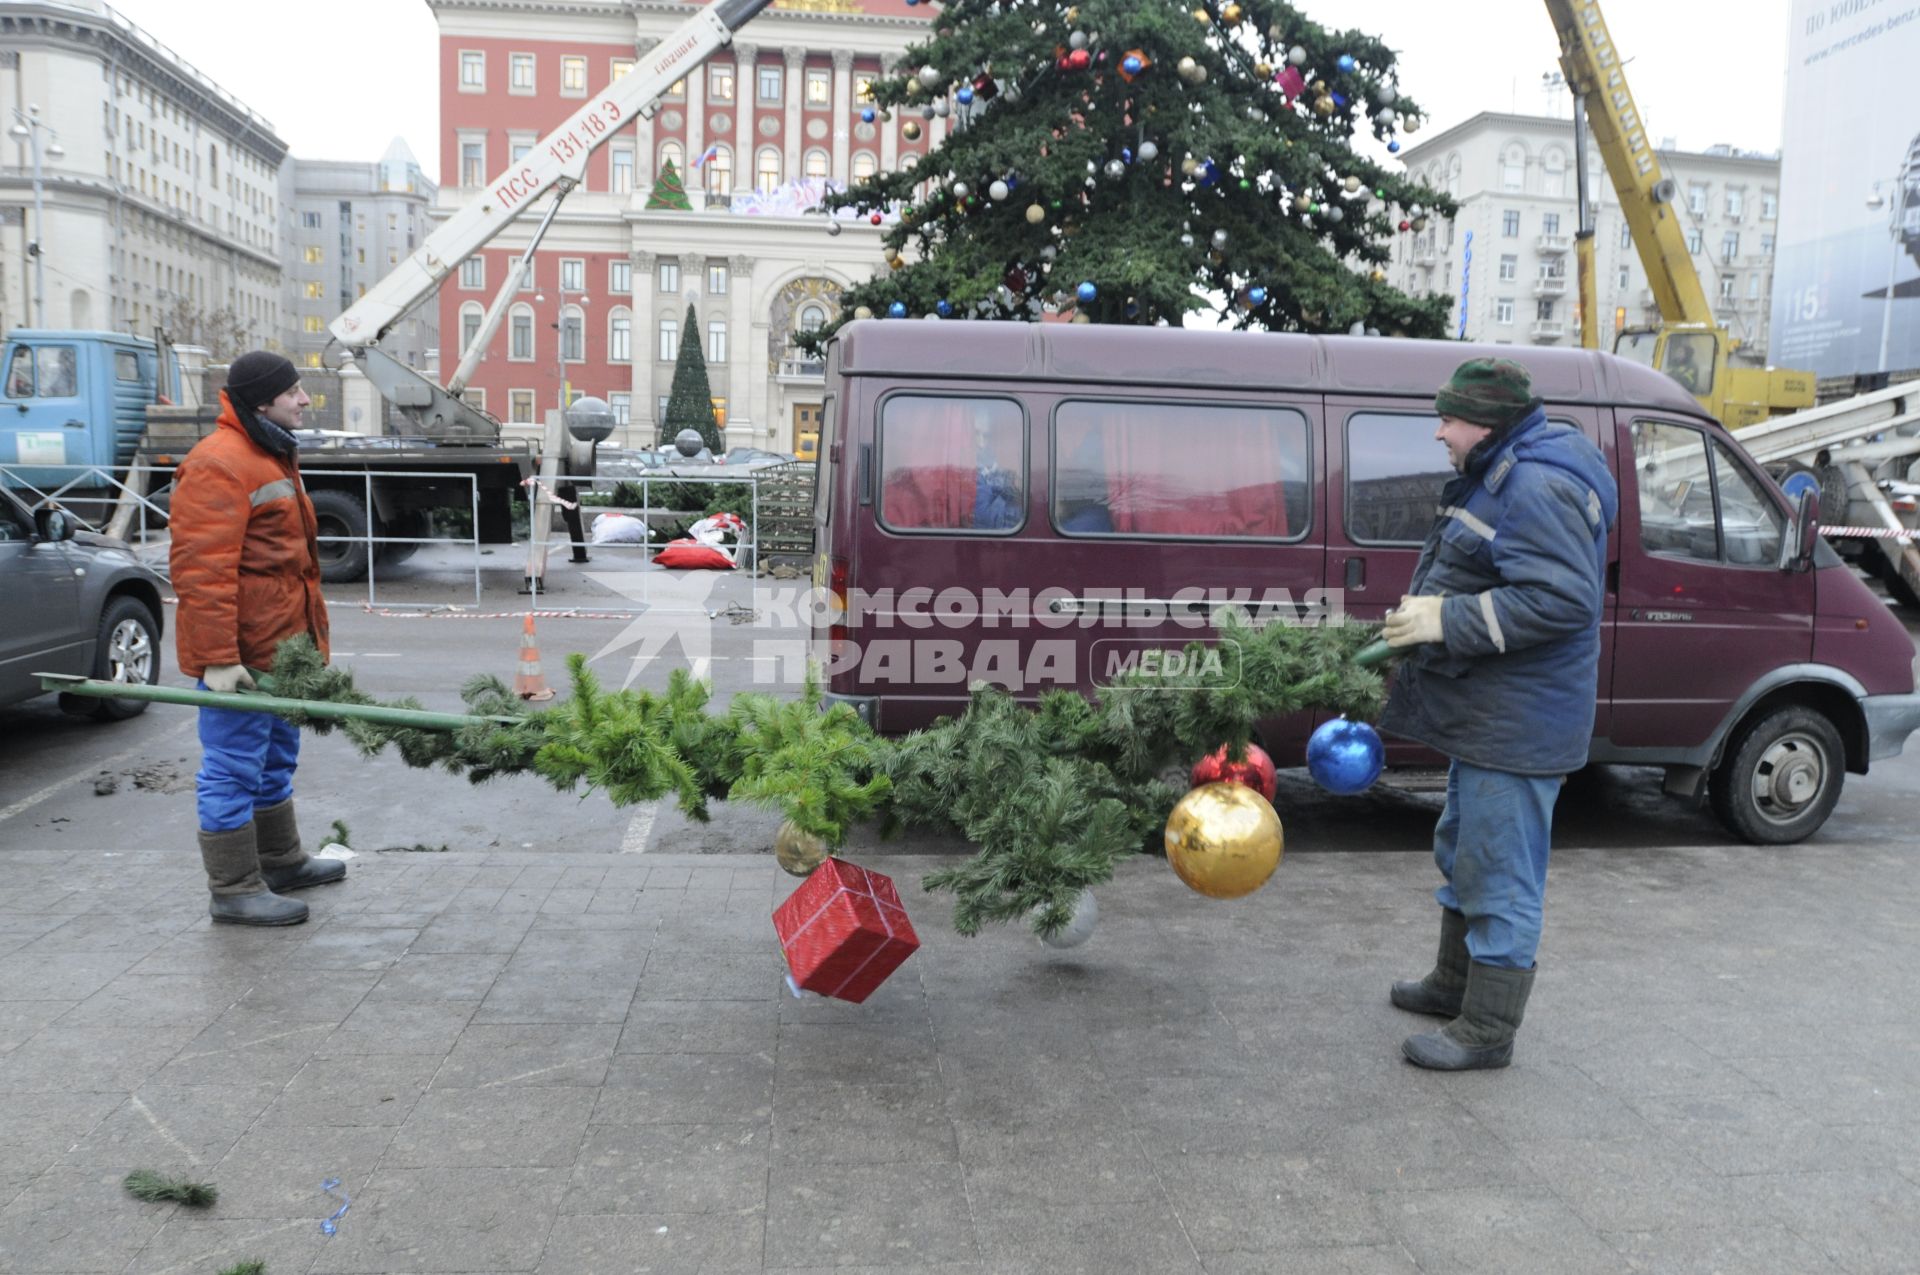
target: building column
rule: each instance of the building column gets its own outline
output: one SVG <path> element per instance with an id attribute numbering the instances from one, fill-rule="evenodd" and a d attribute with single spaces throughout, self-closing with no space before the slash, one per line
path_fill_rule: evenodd
<path id="1" fill-rule="evenodd" d="M 642 207 L 651 194 L 655 182 L 657 158 L 655 153 L 657 142 L 653 116 L 649 114 L 638 114 L 633 127 L 636 152 L 635 195 L 634 207 Z M 643 61 L 659 41 L 651 39 L 641 39 L 635 42 L 636 63 Z"/>
<path id="2" fill-rule="evenodd" d="M 705 187 L 703 170 L 694 167 L 694 161 L 706 150 L 705 127 L 705 75 L 702 67 L 697 67 L 686 76 L 685 104 L 687 128 L 686 170 L 682 175 L 684 185 L 689 195 L 691 205 L 696 211 L 705 208 Z"/>
<path id="3" fill-rule="evenodd" d="M 802 49 L 788 49 L 785 53 L 786 80 L 785 89 L 785 122 L 783 172 L 783 182 L 797 181 L 803 144 L 802 125 L 806 51 Z"/>
<path id="4" fill-rule="evenodd" d="M 634 318 L 634 354 L 631 389 L 634 399 L 630 416 L 628 447 L 649 445 L 647 441 L 657 439 L 660 424 L 656 411 L 653 374 L 657 347 L 657 320 L 655 296 L 655 254 L 636 250 L 629 253 L 633 278 L 630 305 Z M 637 444 L 632 440 L 644 440 Z"/>
<path id="5" fill-rule="evenodd" d="M 851 70 L 854 55 L 851 50 L 837 49 L 832 51 L 833 69 L 830 181 L 846 183 L 850 180 L 850 139 L 854 109 Z"/>
<path id="6" fill-rule="evenodd" d="M 899 130 L 906 119 L 918 117 L 918 108 L 909 102 L 891 108 L 880 116 L 877 123 L 879 134 L 879 172 L 892 172 L 897 165 L 899 149 Z M 881 78 L 891 78 L 900 69 L 901 59 L 896 56 L 881 57 L 880 72 Z"/>
<path id="7" fill-rule="evenodd" d="M 732 174 L 733 190 L 739 190 L 745 172 L 747 184 L 751 189 L 756 117 L 758 45 L 736 41 L 734 45 L 736 60 L 735 85 L 736 124 Z"/>
<path id="8" fill-rule="evenodd" d="M 753 437 L 754 415 L 751 399 L 755 382 L 753 353 L 756 347 L 752 339 L 751 322 L 752 308 L 750 304 L 754 258 L 740 254 L 729 259 L 728 367 L 729 433 L 737 425 L 742 430 L 737 436 L 750 446 L 759 442 Z M 762 421 L 763 432 L 768 422 Z"/>

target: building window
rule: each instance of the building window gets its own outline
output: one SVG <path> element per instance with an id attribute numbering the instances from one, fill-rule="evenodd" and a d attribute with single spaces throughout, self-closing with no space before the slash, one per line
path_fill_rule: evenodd
<path id="1" fill-rule="evenodd" d="M 1747 295 L 1750 300 L 1759 298 L 1760 292 L 1760 276 L 1757 272 L 1748 276 L 1748 286 Z"/>
<path id="2" fill-rule="evenodd" d="M 1560 219 L 1558 213 L 1547 213 L 1542 215 L 1542 234 L 1547 235 L 1558 235 L 1560 227 Z"/>
<path id="3" fill-rule="evenodd" d="M 531 154 L 535 140 L 531 135 L 523 135 L 509 134 L 509 151 L 510 163 L 519 163 Z"/>
<path id="4" fill-rule="evenodd" d="M 584 97 L 587 92 L 587 59 L 583 56 L 562 56 L 561 61 L 561 95 L 573 97 Z"/>
<path id="5" fill-rule="evenodd" d="M 1618 289 L 1624 291 L 1630 286 L 1630 267 L 1623 265 L 1619 267 L 1618 276 Z"/>
<path id="6" fill-rule="evenodd" d="M 628 259 L 614 259 L 609 262 L 608 290 L 611 294 L 627 295 L 632 293 L 632 262 Z"/>
<path id="7" fill-rule="evenodd" d="M 684 100 L 685 94 L 686 82 L 683 78 L 673 83 L 662 96 L 666 99 L 677 101 Z"/>
<path id="8" fill-rule="evenodd" d="M 857 181 L 872 177 L 876 170 L 876 162 L 873 153 L 862 151 L 855 154 L 852 161 L 852 177 Z"/>
<path id="9" fill-rule="evenodd" d="M 1519 237 L 1520 227 L 1520 213 L 1516 210 L 1504 210 L 1502 214 L 1502 237 L 1513 238 Z"/>
<path id="10" fill-rule="evenodd" d="M 703 166 L 707 191 L 714 195 L 730 195 L 732 186 L 732 153 L 729 147 L 717 144 Z"/>
<path id="11" fill-rule="evenodd" d="M 658 150 L 657 171 L 663 171 L 667 164 L 671 163 L 684 179 L 684 160 L 682 148 L 678 142 L 668 141 L 661 144 Z"/>
<path id="12" fill-rule="evenodd" d="M 757 97 L 761 103 L 778 104 L 782 100 L 783 80 L 783 67 L 777 64 L 756 66 Z"/>
<path id="13" fill-rule="evenodd" d="M 1536 319 L 1543 321 L 1550 321 L 1554 318 L 1556 301 L 1544 298 L 1537 301 L 1536 306 Z"/>
<path id="14" fill-rule="evenodd" d="M 608 360 L 614 363 L 630 363 L 632 359 L 632 322 L 630 312 L 623 308 L 617 308 L 610 312 L 609 327 Z"/>
<path id="15" fill-rule="evenodd" d="M 534 420 L 534 407 L 535 395 L 532 389 L 514 389 L 510 391 L 509 416 L 509 424 L 532 424 Z"/>
<path id="16" fill-rule="evenodd" d="M 1725 192 L 1726 204 L 1726 212 L 1729 219 L 1737 221 L 1743 217 L 1744 209 L 1744 192 L 1738 189 L 1730 188 Z"/>
<path id="17" fill-rule="evenodd" d="M 1517 278 L 1517 257 L 1513 255 L 1501 255 L 1499 262 L 1497 278 L 1501 281 L 1511 281 Z"/>
<path id="18" fill-rule="evenodd" d="M 1719 291 L 1720 299 L 1724 301 L 1731 301 L 1734 297 L 1736 276 L 1730 274 L 1719 277 Z"/>
<path id="19" fill-rule="evenodd" d="M 818 304 L 810 303 L 802 307 L 794 329 L 796 333 L 809 331 L 824 326 L 827 316 L 825 309 Z"/>
<path id="20" fill-rule="evenodd" d="M 485 163 L 485 140 L 462 140 L 460 144 L 461 164 L 461 183 L 462 187 L 475 188 L 482 186 L 486 182 Z"/>
<path id="21" fill-rule="evenodd" d="M 532 361 L 535 357 L 535 317 L 532 309 L 524 304 L 516 304 L 510 312 L 509 325 L 509 360 L 514 361 Z"/>
<path id="22" fill-rule="evenodd" d="M 304 318 L 303 325 L 304 331 L 309 334 L 319 334 L 324 330 L 324 323 L 319 315 L 309 315 Z"/>
<path id="23" fill-rule="evenodd" d="M 1705 216 L 1708 200 L 1708 187 L 1698 183 L 1689 185 L 1688 194 L 1688 208 L 1695 216 Z"/>
<path id="24" fill-rule="evenodd" d="M 609 189 L 616 194 L 630 194 L 634 187 L 635 168 L 633 150 L 629 147 L 617 147 L 610 152 L 610 174 Z"/>
<path id="25" fill-rule="evenodd" d="M 483 92 L 485 88 L 485 52 L 473 50 L 462 50 L 459 55 L 460 77 L 460 91 L 465 92 Z"/>
<path id="26" fill-rule="evenodd" d="M 1773 192 L 1763 192 L 1761 198 L 1761 219 L 1766 220 L 1776 220 L 1777 204 L 1777 195 Z"/>
<path id="27" fill-rule="evenodd" d="M 567 258 L 560 261 L 559 289 L 563 292 L 585 292 L 585 260 L 577 258 Z"/>
<path id="28" fill-rule="evenodd" d="M 584 332 L 584 314 L 580 307 L 570 305 L 563 308 L 560 331 L 562 360 L 566 362 L 584 362 L 585 355 Z"/>
<path id="29" fill-rule="evenodd" d="M 1526 160 L 1524 149 L 1516 145 L 1507 147 L 1503 153 L 1501 163 L 1501 189 L 1507 191 L 1519 191 L 1524 189 Z"/>
<path id="30" fill-rule="evenodd" d="M 470 387 L 462 391 L 461 398 L 466 404 L 480 411 L 485 411 L 486 393 L 484 388 L 476 387 Z"/>
<path id="31" fill-rule="evenodd" d="M 626 391 L 609 392 L 607 398 L 616 426 L 626 427 L 631 422 L 631 393 Z"/>
<path id="32" fill-rule="evenodd" d="M 709 363 L 722 363 L 726 361 L 727 353 L 727 324 L 721 320 L 713 320 L 708 323 L 708 337 L 706 358 Z"/>
<path id="33" fill-rule="evenodd" d="M 728 266 L 722 262 L 708 262 L 706 290 L 709 295 L 725 295 L 728 290 Z"/>
<path id="34" fill-rule="evenodd" d="M 1733 262 L 1739 253 L 1740 234 L 1736 231 L 1728 231 L 1723 234 L 1722 251 L 1723 262 L 1728 263 Z"/>
<path id="35" fill-rule="evenodd" d="M 510 69 L 509 92 L 516 94 L 531 94 L 536 90 L 535 71 L 535 55 L 531 53 L 511 53 L 509 57 Z"/>
<path id="36" fill-rule="evenodd" d="M 723 396 L 714 396 L 710 400 L 715 426 L 724 431 L 727 421 L 727 406 L 728 400 Z"/>
<path id="37" fill-rule="evenodd" d="M 322 225 L 322 215 L 318 212 L 308 211 L 301 214 L 303 229 L 320 229 Z"/>
<path id="38" fill-rule="evenodd" d="M 663 295 L 671 295 L 677 293 L 680 287 L 680 270 L 677 262 L 663 259 L 657 265 L 656 290 Z"/>
<path id="39" fill-rule="evenodd" d="M 804 176 L 811 180 L 825 180 L 829 174 L 830 160 L 827 151 L 813 148 L 806 153 L 804 161 Z"/>
<path id="40" fill-rule="evenodd" d="M 472 347 L 479 334 L 483 318 L 483 308 L 476 302 L 469 302 L 462 305 L 460 312 L 460 349 L 463 354 Z"/>
<path id="41" fill-rule="evenodd" d="M 1632 247 L 1632 234 L 1630 225 L 1623 221 L 1619 245 L 1621 249 L 1627 249 Z"/>
<path id="42" fill-rule="evenodd" d="M 856 104 L 863 104 L 873 102 L 872 89 L 875 77 L 870 74 L 859 74 L 854 77 L 854 95 Z"/>
<path id="43" fill-rule="evenodd" d="M 673 362 L 678 356 L 679 332 L 677 321 L 672 319 L 661 319 L 659 323 L 657 357 L 660 361 Z"/>
<path id="44" fill-rule="evenodd" d="M 655 420 L 657 425 L 663 423 L 667 412 L 667 408 L 670 401 L 670 396 L 662 395 L 656 397 L 656 415 Z"/>
<path id="45" fill-rule="evenodd" d="M 321 352 L 313 351 L 306 354 L 305 359 L 305 366 L 311 368 L 320 368 L 324 366 Z"/>
<path id="46" fill-rule="evenodd" d="M 324 285 L 317 281 L 310 281 L 304 285 L 305 296 L 309 299 L 324 299 Z"/>
<path id="47" fill-rule="evenodd" d="M 1774 250 L 1774 236 L 1771 234 L 1762 234 L 1760 238 L 1760 249 L 1763 255 L 1771 256 Z"/>
<path id="48" fill-rule="evenodd" d="M 1494 311 L 1494 319 L 1496 323 L 1504 325 L 1511 324 L 1513 320 L 1514 310 L 1514 304 L 1512 298 L 1500 298 L 1495 300 Z"/>
<path id="49" fill-rule="evenodd" d="M 831 70 L 826 68 L 807 68 L 805 75 L 805 104 L 809 107 L 828 107 L 831 103 Z"/>
<path id="50" fill-rule="evenodd" d="M 622 78 L 632 70 L 635 64 L 634 59 L 617 57 L 610 60 L 610 81 L 616 81 Z"/>
<path id="51" fill-rule="evenodd" d="M 304 248 L 303 253 L 305 264 L 323 264 L 325 255 L 323 247 L 310 245 Z"/>
<path id="52" fill-rule="evenodd" d="M 1697 254 L 1701 252 L 1703 247 L 1703 239 L 1702 232 L 1697 228 L 1687 231 L 1686 242 L 1687 251 L 1691 254 Z"/>
<path id="53" fill-rule="evenodd" d="M 757 153 L 756 160 L 755 187 L 762 192 L 771 192 L 777 189 L 782 181 L 782 160 L 780 151 L 773 147 L 763 147 Z"/>
<path id="54" fill-rule="evenodd" d="M 707 94 L 710 102 L 733 102 L 735 93 L 735 69 L 732 65 L 710 64 L 708 68 L 708 79 Z"/>

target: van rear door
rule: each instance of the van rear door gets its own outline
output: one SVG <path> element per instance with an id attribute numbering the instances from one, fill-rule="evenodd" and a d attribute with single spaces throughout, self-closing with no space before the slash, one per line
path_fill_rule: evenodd
<path id="1" fill-rule="evenodd" d="M 1619 411 L 1616 415 L 1621 496 L 1618 616 L 1615 633 L 1612 744 L 1667 750 L 1706 743 L 1743 692 L 1775 668 L 1811 658 L 1815 573 L 1779 570 L 1778 557 L 1788 513 L 1773 487 L 1720 431 L 1700 422 Z"/>

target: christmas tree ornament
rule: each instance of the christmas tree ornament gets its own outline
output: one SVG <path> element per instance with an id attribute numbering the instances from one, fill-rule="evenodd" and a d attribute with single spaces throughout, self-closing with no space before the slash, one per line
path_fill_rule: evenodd
<path id="1" fill-rule="evenodd" d="M 862 110 L 861 115 L 862 121 L 870 124 L 874 122 L 876 118 L 876 111 L 871 107 L 867 107 Z"/>
<path id="2" fill-rule="evenodd" d="M 1386 282 L 1388 277 L 1387 272 L 1383 269 L 1376 267 L 1369 272 L 1369 280 L 1377 284 Z"/>
<path id="3" fill-rule="evenodd" d="M 1411 221 L 1402 218 L 1397 224 L 1398 231 L 1407 232 L 1411 227 Z"/>
<path id="4" fill-rule="evenodd" d="M 1198 69 L 1198 63 L 1190 56 L 1182 56 L 1176 64 L 1176 72 L 1184 80 L 1190 83 L 1194 82 L 1195 73 Z"/>
<path id="5" fill-rule="evenodd" d="M 782 822 L 776 834 L 774 845 L 775 858 L 781 868 L 791 875 L 805 878 L 828 857 L 829 848 L 825 840 L 802 831 L 791 819 Z"/>
<path id="6" fill-rule="evenodd" d="M 1265 304 L 1267 297 L 1267 290 L 1263 287 L 1256 285 L 1249 288 L 1247 294 L 1248 300 L 1251 305 L 1256 307 Z"/>
<path id="7" fill-rule="evenodd" d="M 855 319 L 871 319 L 873 316 L 873 311 L 868 307 L 864 305 L 860 305 L 855 308 L 854 315 Z"/>
<path id="8" fill-rule="evenodd" d="M 931 121 L 937 117 L 938 113 L 934 104 L 930 103 L 919 108 L 921 117 L 924 121 Z"/>
<path id="9" fill-rule="evenodd" d="M 1340 207 L 1336 205 L 1327 208 L 1327 216 L 1329 220 L 1335 223 L 1339 223 L 1343 221 L 1345 216 L 1344 210 Z"/>
<path id="10" fill-rule="evenodd" d="M 1229 761 L 1228 750 L 1225 745 L 1197 762 L 1191 770 L 1191 785 L 1196 788 L 1212 783 L 1237 783 L 1250 787 L 1271 803 L 1275 795 L 1277 783 L 1276 769 L 1269 755 L 1256 744 L 1248 743 L 1242 761 Z M 1264 300 L 1264 289 L 1249 290 L 1249 300 L 1254 290 L 1263 294 L 1254 304 Z"/>
<path id="11" fill-rule="evenodd" d="M 1397 99 L 1397 91 L 1393 85 L 1383 82 L 1374 88 L 1374 98 L 1383 104 L 1391 104 Z"/>
<path id="12" fill-rule="evenodd" d="M 1105 175 L 1110 179 L 1117 179 L 1125 175 L 1126 165 L 1116 158 L 1108 160 L 1104 167 Z"/>
<path id="13" fill-rule="evenodd" d="M 1297 67 L 1288 66 L 1275 73 L 1274 80 L 1281 91 L 1286 104 L 1290 105 L 1305 89 L 1305 78 Z"/>
<path id="14" fill-rule="evenodd" d="M 876 211 L 870 214 L 869 219 L 870 223 L 875 226 L 882 225 L 884 218 L 881 212 Z"/>
<path id="15" fill-rule="evenodd" d="M 1335 105 L 1329 97 L 1320 97 L 1315 100 L 1313 106 L 1314 112 L 1323 118 L 1331 117 L 1335 112 Z"/>
<path id="16" fill-rule="evenodd" d="M 1142 51 L 1135 49 L 1124 54 L 1119 65 L 1119 72 L 1126 82 L 1131 83 L 1135 77 L 1142 73 L 1148 64 L 1147 59 Z"/>
<path id="17" fill-rule="evenodd" d="M 1067 924 L 1052 933 L 1038 932 L 1039 940 L 1047 946 L 1058 949 L 1070 949 L 1084 944 L 1092 935 L 1098 919 L 1098 907 L 1091 889 L 1083 887 L 1071 906 L 1071 917 Z M 1029 914 L 1036 928 L 1046 906 L 1038 905 Z"/>
<path id="18" fill-rule="evenodd" d="M 956 100 L 962 105 L 971 105 L 975 98 L 974 89 L 969 85 L 963 85 L 955 94 Z"/>
<path id="19" fill-rule="evenodd" d="M 920 138 L 922 131 L 920 123 L 912 120 L 907 120 L 901 125 L 902 136 L 909 141 L 914 141 Z"/>
<path id="20" fill-rule="evenodd" d="M 1420 217 L 1425 211 L 1422 205 L 1418 203 L 1414 203 L 1408 206 L 1407 211 L 1408 215 L 1412 217 Z"/>
<path id="21" fill-rule="evenodd" d="M 1355 60 L 1351 55 L 1343 53 L 1336 58 L 1336 66 L 1339 71 L 1344 74 L 1353 72 L 1356 66 Z"/>
<path id="22" fill-rule="evenodd" d="M 1179 242 L 1182 247 L 1187 248 L 1193 247 L 1195 242 L 1194 237 L 1190 232 L 1183 232 L 1179 237 Z"/>
<path id="23" fill-rule="evenodd" d="M 1383 107 L 1372 116 L 1376 124 L 1390 127 L 1396 115 L 1395 111 L 1390 107 Z"/>
<path id="24" fill-rule="evenodd" d="M 773 923 L 790 970 L 791 984 L 800 989 L 861 1004 L 920 946 L 892 879 L 830 856 L 773 913 Z"/>
<path id="25" fill-rule="evenodd" d="M 998 95 L 999 87 L 996 81 L 987 72 L 983 72 L 972 81 L 971 86 L 978 98 L 983 101 L 990 101 Z"/>
<path id="26" fill-rule="evenodd" d="M 1387 150 L 1392 154 L 1397 154 L 1401 149 L 1401 144 L 1396 140 L 1392 140 L 1387 143 Z"/>
<path id="27" fill-rule="evenodd" d="M 1273 69 L 1270 63 L 1263 61 L 1257 61 L 1254 67 L 1254 71 L 1256 78 L 1265 79 L 1269 78 L 1272 74 Z"/>
<path id="28" fill-rule="evenodd" d="M 1143 163 L 1150 163 L 1156 159 L 1159 153 L 1157 145 L 1151 140 L 1141 141 L 1137 154 L 1138 159 Z"/>
<path id="29" fill-rule="evenodd" d="M 1122 146 L 1120 153 L 1120 158 L 1124 164 L 1131 164 L 1134 159 L 1134 153 L 1130 147 Z"/>
<path id="30" fill-rule="evenodd" d="M 842 228 L 839 221 L 830 218 L 826 224 L 826 231 L 831 236 L 836 236 L 840 234 Z"/>
<path id="31" fill-rule="evenodd" d="M 1351 194 L 1360 190 L 1362 184 L 1359 176 L 1349 175 L 1343 179 L 1343 186 L 1346 191 Z"/>
<path id="32" fill-rule="evenodd" d="M 1240 178 L 1237 184 L 1239 189 L 1244 192 L 1252 189 L 1253 184 L 1251 180 L 1246 178 Z"/>
<path id="33" fill-rule="evenodd" d="M 953 312 L 953 306 L 947 299 L 943 298 L 936 302 L 936 315 L 940 318 L 945 318 L 950 317 Z"/>
<path id="34" fill-rule="evenodd" d="M 951 188 L 953 196 L 957 199 L 964 199 L 970 194 L 970 186 L 964 181 L 955 181 Z"/>
<path id="35" fill-rule="evenodd" d="M 1228 25 L 1237 25 L 1242 21 L 1243 15 L 1241 5 L 1234 0 L 1230 0 L 1222 6 L 1220 11 L 1222 21 Z"/>
<path id="36" fill-rule="evenodd" d="M 1040 204 L 1031 204 L 1026 208 L 1025 217 L 1027 222 L 1032 225 L 1039 225 L 1046 220 L 1046 211 Z"/>
<path id="37" fill-rule="evenodd" d="M 1182 173 L 1189 176 L 1193 175 L 1200 169 L 1200 161 L 1192 155 L 1187 155 L 1183 160 L 1181 166 Z"/>
<path id="38" fill-rule="evenodd" d="M 1195 69 L 1192 81 L 1196 86 L 1205 83 L 1209 77 L 1209 73 L 1208 68 L 1203 65 L 1198 65 Z"/>
<path id="39" fill-rule="evenodd" d="M 1428 225 L 1428 218 L 1424 216 L 1412 218 L 1411 227 L 1415 232 L 1423 231 Z"/>
<path id="40" fill-rule="evenodd" d="M 1237 783 L 1210 783 L 1189 791 L 1175 806 L 1164 829 L 1164 845 L 1170 865 L 1186 886 L 1209 898 L 1228 899 L 1243 897 L 1260 888 L 1277 868 L 1284 850 L 1283 828 L 1269 801 L 1252 789 Z"/>
<path id="41" fill-rule="evenodd" d="M 934 116 L 944 118 L 950 114 L 951 107 L 947 99 L 943 97 L 933 102 L 930 108 Z"/>
<path id="42" fill-rule="evenodd" d="M 1082 303 L 1092 303 L 1097 299 L 1098 291 L 1096 285 L 1090 281 L 1083 281 L 1076 288 L 1077 299 Z"/>
<path id="43" fill-rule="evenodd" d="M 996 179 L 988 186 L 988 196 L 994 202 L 1001 202 L 1006 200 L 1011 192 L 1007 183 L 1003 180 Z"/>
<path id="44" fill-rule="evenodd" d="M 1065 62 L 1066 68 L 1071 71 L 1083 71 L 1091 64 L 1091 56 L 1085 48 L 1078 48 L 1070 51 L 1066 56 Z"/>
<path id="45" fill-rule="evenodd" d="M 1356 320 L 1350 325 L 1347 335 L 1358 337 L 1367 335 L 1364 322 L 1360 320 Z"/>
<path id="46" fill-rule="evenodd" d="M 1071 32 L 1068 38 L 1069 49 L 1078 50 L 1086 49 L 1088 45 L 1088 35 L 1079 29 Z"/>
<path id="47" fill-rule="evenodd" d="M 1199 7 L 1191 10 L 1191 14 L 1196 21 L 1202 24 L 1210 24 L 1212 21 L 1212 14 L 1204 7 Z"/>
<path id="48" fill-rule="evenodd" d="M 1211 240 L 1213 248 L 1217 251 L 1223 251 L 1228 243 L 1228 232 L 1223 228 L 1214 230 Z"/>
<path id="49" fill-rule="evenodd" d="M 1292 66 L 1299 67 L 1304 65 L 1308 56 L 1306 51 L 1302 46 L 1296 45 L 1290 48 L 1287 55 L 1287 60 Z"/>
<path id="50" fill-rule="evenodd" d="M 1344 716 L 1322 723 L 1310 736 L 1307 752 L 1308 769 L 1313 778 L 1325 789 L 1338 795 L 1352 795 L 1365 790 L 1377 780 L 1384 766 L 1384 748 L 1379 735 L 1370 724 L 1351 720 Z M 1367 333 L 1364 324 L 1356 324 L 1358 336 Z"/>
<path id="51" fill-rule="evenodd" d="M 924 89 L 931 90 L 938 86 L 941 82 L 940 72 L 930 64 L 921 66 L 918 72 L 918 82 Z"/>
<path id="52" fill-rule="evenodd" d="M 889 304 L 888 311 L 889 317 L 898 319 L 906 316 L 907 308 L 903 301 L 896 301 Z"/>

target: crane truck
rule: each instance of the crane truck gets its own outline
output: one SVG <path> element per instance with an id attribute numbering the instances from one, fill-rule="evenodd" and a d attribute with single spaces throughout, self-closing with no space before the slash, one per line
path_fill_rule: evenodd
<path id="1" fill-rule="evenodd" d="M 340 582 L 365 575 L 372 538 L 424 536 L 430 509 L 474 508 L 476 537 L 484 544 L 512 542 L 512 501 L 539 469 L 546 479 L 591 473 L 593 444 L 606 436 L 611 422 L 567 432 L 550 429 L 543 448 L 506 437 L 497 419 L 461 398 L 567 195 L 582 183 L 590 155 L 638 118 L 652 114 L 658 99 L 770 4 L 772 0 L 716 0 L 666 35 L 632 71 L 609 84 L 459 208 L 408 257 L 329 324 L 333 340 L 409 425 L 404 437 L 330 438 L 302 450 L 307 478 L 320 523 L 324 579 Z M 0 481 L 57 493 L 69 507 L 97 507 L 120 535 L 141 502 L 171 479 L 167 472 L 213 425 L 214 411 L 195 404 L 167 343 L 117 333 L 15 329 L 0 354 L 0 410 L 0 446 Z M 554 197 L 444 387 L 380 348 L 379 342 L 402 316 L 434 295 L 444 279 L 550 191 Z M 392 559 L 411 547 L 398 540 L 381 548 Z"/>

